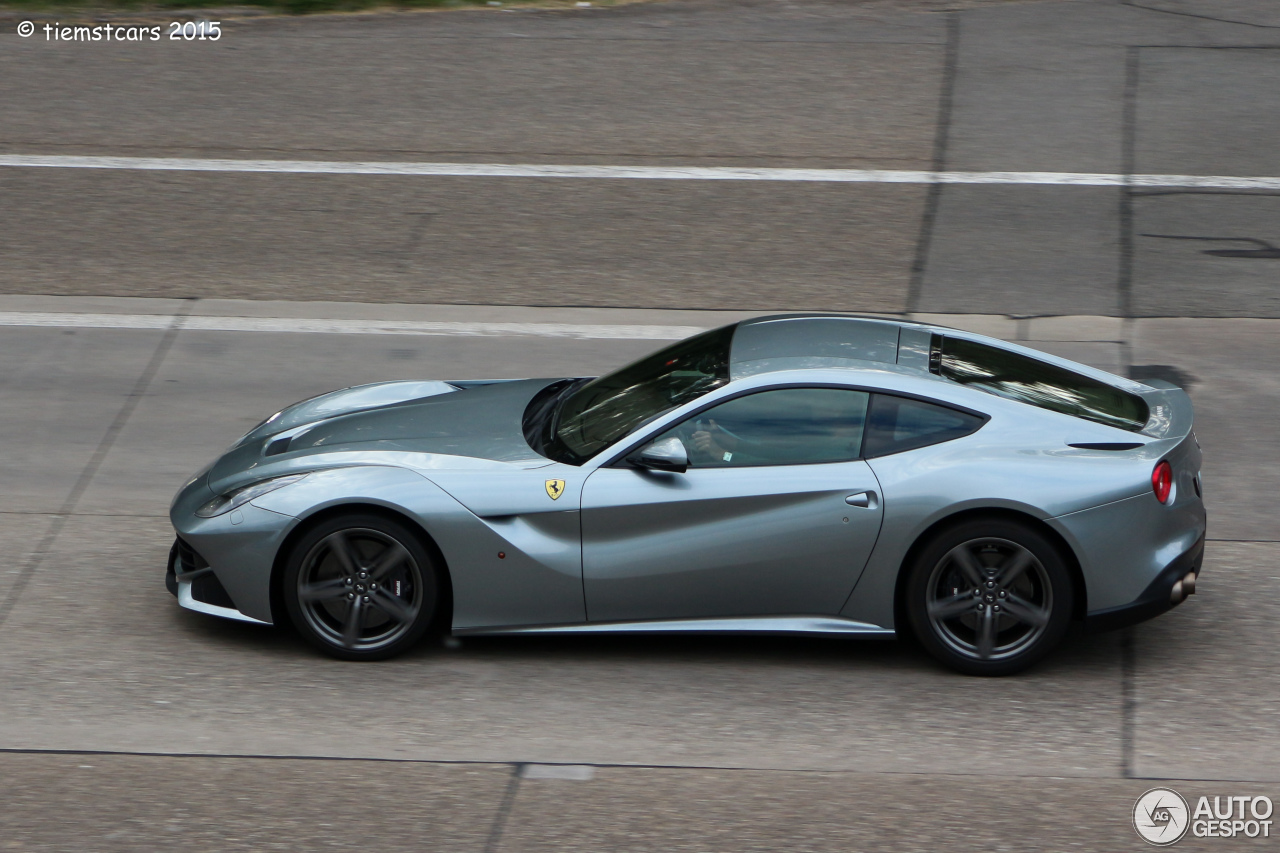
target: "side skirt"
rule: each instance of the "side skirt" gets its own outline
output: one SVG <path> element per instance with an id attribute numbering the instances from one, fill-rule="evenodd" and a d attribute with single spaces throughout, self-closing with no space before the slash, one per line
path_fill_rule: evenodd
<path id="1" fill-rule="evenodd" d="M 513 626 L 455 629 L 452 634 L 459 636 L 527 634 L 585 634 L 608 633 L 650 634 L 681 633 L 744 634 L 831 636 L 836 635 L 887 638 L 897 635 L 894 630 L 838 617 L 818 616 L 768 616 L 764 617 L 725 617 L 700 619 L 654 620 L 551 625 Z"/>

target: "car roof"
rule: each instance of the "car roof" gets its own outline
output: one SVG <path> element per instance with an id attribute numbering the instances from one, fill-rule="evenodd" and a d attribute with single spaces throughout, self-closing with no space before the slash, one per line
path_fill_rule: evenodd
<path id="1" fill-rule="evenodd" d="M 922 334 L 925 346 L 923 364 L 913 364 L 909 339 L 905 362 L 900 356 L 904 323 L 874 318 L 821 314 L 792 314 L 760 317 L 741 322 L 735 331 L 730 350 L 730 373 L 734 378 L 779 370 L 826 367 L 858 367 L 870 362 L 881 364 L 900 364 L 908 368 L 927 371 L 928 344 L 929 332 Z"/>
<path id="2" fill-rule="evenodd" d="M 1142 383 L 1038 350 L 983 335 L 938 325 L 902 319 L 838 313 L 808 312 L 760 316 L 737 323 L 730 350 L 730 377 L 734 380 L 763 373 L 810 368 L 857 368 L 892 366 L 920 375 L 931 376 L 929 361 L 932 339 L 935 334 L 979 342 L 1064 368 L 1132 393 L 1148 392 L 1152 389 Z"/>

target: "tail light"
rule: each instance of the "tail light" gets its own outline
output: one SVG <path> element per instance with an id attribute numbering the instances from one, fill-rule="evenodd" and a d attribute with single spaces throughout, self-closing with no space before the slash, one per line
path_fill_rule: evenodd
<path id="1" fill-rule="evenodd" d="M 1161 461 L 1154 469 L 1152 475 L 1152 485 L 1155 496 L 1162 503 L 1167 503 L 1171 495 L 1173 477 L 1171 467 L 1168 461 Z"/>

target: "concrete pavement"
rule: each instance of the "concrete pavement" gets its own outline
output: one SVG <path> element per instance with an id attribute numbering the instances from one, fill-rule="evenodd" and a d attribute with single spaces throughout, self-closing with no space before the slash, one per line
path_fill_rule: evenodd
<path id="1" fill-rule="evenodd" d="M 1125 634 L 1074 637 L 1052 660 L 1016 680 L 965 680 L 900 644 L 745 638 L 467 639 L 458 650 L 427 646 L 401 660 L 355 667 L 316 656 L 286 632 L 225 623 L 179 609 L 159 582 L 170 535 L 165 502 L 183 477 L 274 407 L 322 389 L 387 377 L 496 377 L 519 374 L 596 373 L 658 345 L 656 341 L 180 331 L 153 330 L 5 327 L 0 340 L 27 369 L 0 381 L 6 401 L 31 393 L 31 403 L 4 407 L 19 466 L 0 471 L 0 532 L 14 558 L 3 582 L 5 616 L 0 660 L 0 746 L 29 769 L 13 776 L 18 799 L 36 797 L 47 774 L 71 774 L 70 758 L 37 758 L 28 751 L 193 754 L 429 762 L 409 767 L 340 762 L 336 770 L 374 779 L 421 773 L 434 796 L 450 792 L 448 761 L 500 765 L 467 800 L 493 821 L 515 762 L 572 763 L 603 767 L 595 781 L 547 783 L 547 792 L 572 791 L 577 807 L 548 825 L 533 785 L 503 812 L 514 828 L 501 849 L 602 845 L 638 849 L 700 838 L 687 822 L 711 814 L 713 848 L 770 847 L 794 820 L 832 830 L 826 841 L 804 836 L 803 850 L 862 840 L 904 850 L 951 831 L 951 812 L 939 812 L 908 830 L 895 829 L 893 808 L 866 792 L 953 784 L 1056 802 L 1092 790 L 1089 809 L 1070 811 L 1078 839 L 1100 845 L 1129 804 L 1131 777 L 1249 781 L 1258 791 L 1280 782 L 1275 711 L 1280 689 L 1270 657 L 1280 582 L 1280 532 L 1262 506 L 1276 484 L 1267 420 L 1280 406 L 1280 389 L 1264 377 L 1276 337 L 1272 320 L 1134 320 L 955 315 L 928 318 L 997 333 L 1106 367 L 1175 365 L 1193 378 L 1212 527 L 1201 591 L 1182 608 Z M 5 296 L 0 308 L 135 315 L 270 313 L 265 305 Z M 515 308 L 293 304 L 292 318 L 339 313 L 518 317 Z M 597 323 L 670 325 L 724 316 L 597 309 L 581 313 Z M 273 799 L 252 798 L 258 834 L 291 797 L 297 781 Z M 58 351 L 114 377 L 114 385 L 59 367 Z M 54 844 L 89 838 L 72 826 L 31 831 Z M 842 804 L 867 798 L 867 820 L 841 822 Z M 755 785 L 773 807 L 741 811 Z M 143 817 L 119 839 L 160 830 Z M 706 791 L 696 810 L 680 785 Z M 830 776 L 759 775 L 759 771 L 819 772 Z M 128 780 L 132 760 L 108 758 Z M 640 813 L 663 815 L 663 821 L 631 824 Z M 284 764 L 263 773 L 307 775 Z M 450 809 L 449 820 L 468 822 L 466 809 Z M 235 809 L 216 799 L 198 809 Z M 535 308 L 525 319 L 563 314 Z"/>
<path id="2" fill-rule="evenodd" d="M 706 768 L 596 768 L 590 780 L 540 778 L 526 765 L 400 763 L 353 761 L 180 758 L 152 756 L 0 754 L 0 792 L 13 807 L 9 828 L 23 840 L 7 848 L 77 853 L 87 848 L 111 853 L 144 849 L 255 850 L 313 850 L 367 845 L 375 837 L 380 851 L 649 851 L 654 850 L 815 851 L 882 850 L 897 853 L 1010 850 L 1141 849 L 1130 825 L 1129 805 L 1151 785 L 1146 781 L 863 774 L 717 770 Z M 1222 841 L 1187 837 L 1177 848 L 1210 851 L 1227 845 L 1267 850 L 1274 839 Z M 1223 795 L 1222 785 L 1174 780 L 1173 786 L 1187 797 Z M 81 800 L 86 806 L 66 814 L 51 815 L 50 802 Z"/>

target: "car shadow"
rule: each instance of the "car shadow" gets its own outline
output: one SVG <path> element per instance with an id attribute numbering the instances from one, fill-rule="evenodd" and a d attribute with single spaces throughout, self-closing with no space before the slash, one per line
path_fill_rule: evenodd
<path id="1" fill-rule="evenodd" d="M 965 678 L 935 661 L 913 639 L 866 639 L 756 635 L 636 635 L 518 636 L 477 636 L 425 642 L 406 656 L 423 660 L 436 656 L 468 658 L 493 662 L 548 661 L 595 663 L 694 663 L 852 669 L 869 671 L 930 672 L 941 676 Z M 1120 673 L 1120 633 L 1096 634 L 1077 629 L 1070 632 L 1060 648 L 1026 674 Z"/>

